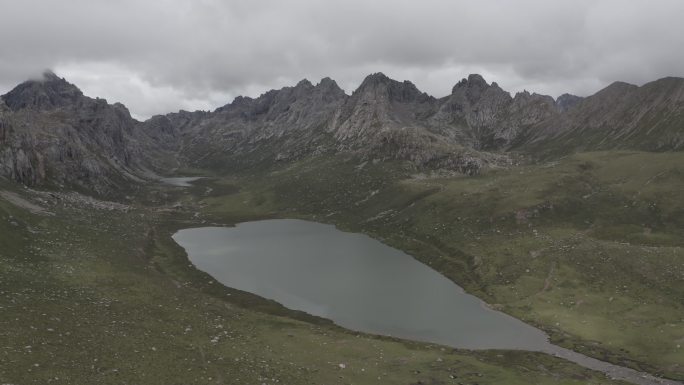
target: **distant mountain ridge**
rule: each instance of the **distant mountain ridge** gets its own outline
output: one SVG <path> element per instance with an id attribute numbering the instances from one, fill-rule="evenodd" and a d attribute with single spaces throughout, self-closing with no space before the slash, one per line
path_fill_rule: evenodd
<path id="1" fill-rule="evenodd" d="M 684 78 L 663 78 L 640 87 L 617 82 L 586 98 L 565 94 L 557 99 L 525 91 L 512 96 L 495 83 L 489 84 L 479 75 L 473 74 L 455 84 L 450 95 L 438 99 L 422 92 L 411 82 L 394 80 L 381 73 L 370 74 L 352 94 L 348 96 L 331 78 L 324 78 L 316 85 L 304 79 L 294 86 L 266 92 L 257 98 L 239 97 L 214 111 L 179 112 L 155 116 L 143 122 L 133 119 L 125 106 L 87 97 L 78 88 L 50 72 L 46 72 L 43 79 L 24 82 L 0 98 L 0 175 L 27 184 L 75 185 L 105 194 L 112 188 L 153 176 L 152 170 L 164 172 L 173 167 L 243 168 L 328 154 L 346 154 L 364 160 L 406 160 L 421 168 L 444 168 L 471 175 L 487 167 L 504 166 L 510 162 L 510 152 L 546 157 L 577 151 L 620 148 L 653 151 L 681 150 L 684 145 Z"/>
<path id="2" fill-rule="evenodd" d="M 597 93 L 576 103 L 574 107 L 538 125 L 532 127 L 517 139 L 516 147 L 532 153 L 546 153 L 558 151 L 565 153 L 576 151 L 618 149 L 635 149 L 649 151 L 678 151 L 684 149 L 684 78 L 669 77 L 650 82 L 640 87 L 622 82 L 615 82 Z"/>

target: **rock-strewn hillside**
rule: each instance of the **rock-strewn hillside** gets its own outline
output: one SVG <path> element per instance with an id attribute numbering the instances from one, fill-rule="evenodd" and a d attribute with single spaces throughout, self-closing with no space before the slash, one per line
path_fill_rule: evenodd
<path id="1" fill-rule="evenodd" d="M 516 146 L 524 151 L 548 155 L 589 150 L 624 149 L 635 149 L 649 151 L 675 151 L 684 149 L 684 79 L 670 77 L 648 83 L 640 87 L 622 82 L 616 82 L 595 94 L 575 103 L 573 107 L 530 128 L 516 139 Z"/>

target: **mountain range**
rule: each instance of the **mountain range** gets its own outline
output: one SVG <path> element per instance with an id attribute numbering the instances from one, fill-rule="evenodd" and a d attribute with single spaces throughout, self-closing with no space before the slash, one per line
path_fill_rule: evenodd
<path id="1" fill-rule="evenodd" d="M 364 161 L 405 160 L 418 168 L 445 169 L 473 176 L 486 168 L 503 167 L 520 159 L 547 159 L 578 151 L 613 149 L 631 149 L 651 151 L 676 151 L 684 148 L 684 79 L 669 77 L 639 86 L 617 82 L 586 98 L 566 94 L 556 99 L 526 91 L 513 95 L 475 73 L 458 82 L 447 97 L 436 98 L 421 91 L 410 81 L 396 81 L 380 73 L 368 75 L 357 89 L 348 95 L 329 77 L 316 84 L 304 79 L 294 86 L 269 91 L 256 98 L 240 97 L 214 111 L 178 112 L 155 116 L 143 122 L 135 120 L 124 105 L 86 96 L 76 86 L 48 71 L 42 79 L 26 81 L 0 97 L 0 175 L 26 185 L 46 185 L 90 190 L 105 195 L 128 183 L 143 180 L 179 167 L 241 169 L 331 154 L 342 154 Z"/>

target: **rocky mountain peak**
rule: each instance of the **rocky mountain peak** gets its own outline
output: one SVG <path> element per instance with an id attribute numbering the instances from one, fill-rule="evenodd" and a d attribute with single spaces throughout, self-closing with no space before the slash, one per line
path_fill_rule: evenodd
<path id="1" fill-rule="evenodd" d="M 642 88 L 649 93 L 673 93 L 673 98 L 680 100 L 684 99 L 684 78 L 678 77 L 666 77 L 644 84 Z"/>
<path id="2" fill-rule="evenodd" d="M 307 97 L 313 93 L 315 88 L 313 84 L 307 79 L 302 79 L 293 87 L 286 87 L 280 90 L 279 94 L 290 93 L 288 99 L 301 99 Z"/>
<path id="3" fill-rule="evenodd" d="M 329 77 L 324 77 L 317 85 L 317 87 L 326 88 L 339 88 L 339 87 L 335 81 Z"/>
<path id="4" fill-rule="evenodd" d="M 335 81 L 328 77 L 324 77 L 314 88 L 314 91 L 318 98 L 319 98 L 325 102 L 331 102 L 344 99 L 348 96 L 345 93 L 338 85 Z"/>
<path id="5" fill-rule="evenodd" d="M 1 97 L 7 106 L 14 111 L 27 108 L 41 110 L 48 110 L 71 105 L 75 103 L 85 95 L 74 85 L 59 77 L 51 71 L 45 71 L 40 79 L 27 81 L 22 83 L 6 94 Z"/>
<path id="6" fill-rule="evenodd" d="M 542 101 L 546 103 L 555 104 L 555 100 L 551 96 L 535 93 L 531 93 L 525 89 L 524 91 L 516 93 L 515 98 L 514 96 L 514 101 L 522 100 L 529 101 Z"/>
<path id="7" fill-rule="evenodd" d="M 461 80 L 452 88 L 452 95 L 457 96 L 464 97 L 472 104 L 478 103 L 483 96 L 488 94 L 495 99 L 505 99 L 510 97 L 507 92 L 499 88 L 498 84 L 494 83 L 490 86 L 487 82 L 480 74 L 470 74 L 468 77 Z"/>
<path id="8" fill-rule="evenodd" d="M 238 95 L 240 96 L 235 97 L 233 101 L 228 105 L 230 106 L 246 106 L 252 103 L 253 99 L 253 98 L 246 96 Z M 224 108 L 225 107 L 220 107 L 219 110 Z"/>
<path id="9" fill-rule="evenodd" d="M 393 102 L 400 102 L 404 103 L 411 102 L 423 103 L 433 98 L 421 91 L 411 82 L 407 80 L 400 82 L 390 78 L 379 72 L 367 76 L 359 87 L 354 91 L 353 95 L 361 95 L 372 96 L 373 99 L 379 99 L 386 98 L 386 100 Z"/>
<path id="10" fill-rule="evenodd" d="M 624 95 L 632 92 L 638 90 L 639 87 L 633 84 L 628 83 L 620 81 L 617 81 L 612 83 L 603 89 L 597 92 L 594 96 L 609 97 L 620 95 Z"/>
<path id="11" fill-rule="evenodd" d="M 359 90 L 368 86 L 373 86 L 381 84 L 387 84 L 393 80 L 381 72 L 376 72 L 378 73 L 373 73 L 366 76 L 363 81 L 359 87 Z"/>
<path id="12" fill-rule="evenodd" d="M 378 72 L 378 73 L 371 74 L 366 77 L 359 86 L 352 94 L 352 96 L 357 96 L 360 94 L 365 94 L 379 92 L 377 91 L 384 93 L 392 82 L 396 82 L 388 77 L 382 73 Z"/>
<path id="13" fill-rule="evenodd" d="M 477 74 L 469 74 L 468 78 L 464 78 L 455 85 L 452 89 L 452 94 L 459 92 L 465 89 L 476 90 L 482 91 L 490 86 L 486 81 L 481 75 Z"/>
<path id="14" fill-rule="evenodd" d="M 516 111 L 521 112 L 527 117 L 535 116 L 534 121 L 539 121 L 545 119 L 559 111 L 556 106 L 556 102 L 553 97 L 546 95 L 534 93 L 525 90 L 521 92 L 517 92 L 511 101 L 511 108 Z"/>
<path id="15" fill-rule="evenodd" d="M 294 88 L 313 88 L 313 85 L 307 78 L 300 80 L 295 86 Z"/>
<path id="16" fill-rule="evenodd" d="M 467 83 L 472 87 L 474 87 L 485 88 L 489 86 L 485 79 L 480 75 L 478 74 L 471 74 L 468 76 Z"/>
<path id="17" fill-rule="evenodd" d="M 565 93 L 561 95 L 557 98 L 555 103 L 558 110 L 562 112 L 571 109 L 584 99 L 583 98 L 572 94 Z"/>
<path id="18" fill-rule="evenodd" d="M 318 84 L 314 86 L 308 79 L 302 79 L 294 86 L 286 87 L 276 90 L 270 90 L 255 98 L 243 96 L 238 96 L 230 103 L 221 107 L 217 108 L 215 112 L 222 113 L 237 113 L 243 117 L 253 118 L 257 116 L 271 112 L 277 113 L 290 110 L 295 103 L 307 103 L 306 100 L 319 100 L 325 103 L 333 102 L 341 99 L 345 97 L 344 91 L 338 87 L 336 83 L 330 78 L 325 78 Z"/>
<path id="19" fill-rule="evenodd" d="M 124 117 L 128 119 L 133 119 L 131 116 L 129 109 L 123 104 L 119 102 L 116 102 L 111 106 L 113 110 L 120 114 Z M 98 99 L 104 101 L 106 105 L 106 99 Z"/>
<path id="20" fill-rule="evenodd" d="M 52 70 L 48 69 L 42 73 L 42 80 L 47 81 L 65 81 L 65 79 L 63 78 L 59 78 Z"/>
<path id="21" fill-rule="evenodd" d="M 322 92 L 337 95 L 342 96 L 346 95 L 342 89 L 338 85 L 334 80 L 328 77 L 325 77 L 314 87 Z"/>

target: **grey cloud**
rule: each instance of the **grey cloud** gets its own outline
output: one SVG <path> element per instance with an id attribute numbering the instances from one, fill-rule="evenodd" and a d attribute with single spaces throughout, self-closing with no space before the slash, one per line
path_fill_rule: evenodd
<path id="1" fill-rule="evenodd" d="M 139 117 L 181 109 L 210 109 L 226 103 L 239 94 L 257 95 L 265 90 L 294 84 L 303 77 L 315 81 L 329 75 L 350 93 L 368 73 L 381 71 L 394 78 L 411 80 L 421 89 L 436 96 L 444 96 L 459 79 L 475 71 L 515 93 L 524 89 L 556 95 L 566 92 L 587 95 L 616 80 L 640 83 L 665 76 L 684 76 L 684 25 L 678 19 L 684 12 L 684 2 L 677 0 L 646 1 L 598 0 L 557 1 L 535 0 L 473 2 L 426 0 L 421 1 L 389 0 L 366 1 L 266 0 L 135 1 L 75 0 L 67 2 L 28 0 L 17 2 L 3 1 L 0 17 L 0 93 L 46 68 L 52 68 L 91 95 L 125 103 Z"/>

